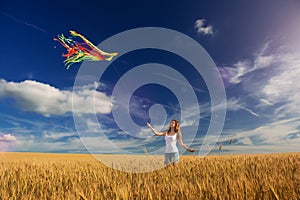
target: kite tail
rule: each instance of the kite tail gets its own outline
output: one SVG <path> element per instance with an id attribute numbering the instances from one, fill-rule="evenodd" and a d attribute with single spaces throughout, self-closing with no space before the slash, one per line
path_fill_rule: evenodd
<path id="1" fill-rule="evenodd" d="M 96 50 L 100 55 L 105 56 L 111 57 L 112 55 L 113 57 L 117 55 L 119 54 L 117 52 L 113 53 L 108 53 L 103 51 L 99 49 L 98 48 L 98 47 L 93 44 L 87 39 L 82 35 L 78 33 L 75 31 L 70 31 L 71 35 L 76 37 L 76 36 L 81 38 L 90 48 Z M 113 58 L 109 58 L 110 61 Z M 104 59 L 107 60 L 109 59 Z"/>
<path id="2" fill-rule="evenodd" d="M 84 43 L 80 43 L 76 41 L 71 38 L 66 38 L 63 34 L 56 36 L 58 37 L 53 39 L 61 44 L 61 45 L 67 49 L 67 53 L 61 55 L 65 58 L 64 62 L 67 69 L 69 69 L 72 64 L 86 60 L 91 61 L 95 61 L 104 60 L 111 61 L 114 57 L 118 55 L 118 52 L 110 53 L 104 52 L 99 49 L 83 36 L 80 34 L 74 31 L 70 31 L 71 35 L 74 37 L 80 37 Z"/>
<path id="3" fill-rule="evenodd" d="M 116 53 L 110 53 L 110 55 L 104 60 L 111 61 L 113 58 L 114 57 L 118 55 L 118 52 L 114 52 Z"/>
<path id="4" fill-rule="evenodd" d="M 80 37 L 91 49 L 99 49 L 94 45 L 88 40 L 83 36 L 75 31 L 70 31 L 71 35 L 76 37 Z"/>
<path id="5" fill-rule="evenodd" d="M 66 43 L 65 37 L 62 35 L 58 35 L 58 38 L 53 38 L 53 40 L 57 41 L 64 47 L 68 49 L 69 48 L 71 47 Z"/>

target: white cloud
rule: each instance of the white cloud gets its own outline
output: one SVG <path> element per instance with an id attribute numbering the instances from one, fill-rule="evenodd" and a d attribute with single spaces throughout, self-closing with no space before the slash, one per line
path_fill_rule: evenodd
<path id="1" fill-rule="evenodd" d="M 274 104 L 265 99 L 259 99 L 260 103 L 258 106 L 259 107 L 270 106 Z"/>
<path id="2" fill-rule="evenodd" d="M 238 139 L 240 145 L 241 144 L 249 144 L 248 140 L 249 141 L 256 140 L 253 144 L 258 145 L 276 145 L 280 146 L 287 143 L 292 143 L 298 141 L 298 143 L 300 138 L 291 139 L 289 136 L 290 134 L 294 134 L 297 136 L 300 130 L 299 129 L 299 118 L 289 118 L 291 119 L 279 120 L 275 122 L 266 124 L 249 131 L 240 131 L 239 134 L 235 134 L 235 139 Z M 299 151 L 299 146 L 298 149 Z"/>
<path id="3" fill-rule="evenodd" d="M 300 72 L 300 53 L 298 54 L 283 54 L 279 56 L 280 60 L 279 73 L 269 79 L 262 89 L 259 94 L 262 98 L 273 104 L 279 103 L 283 104 L 276 108 L 275 113 L 278 117 L 282 117 L 293 114 L 299 116 L 300 112 L 299 108 L 300 106 L 300 84 L 299 80 Z"/>
<path id="4" fill-rule="evenodd" d="M 243 139 L 239 139 L 235 144 L 236 145 L 253 145 L 253 143 L 251 139 L 249 138 L 241 138 Z"/>
<path id="5" fill-rule="evenodd" d="M 0 142 L 16 142 L 17 141 L 16 137 L 10 134 L 5 134 L 2 136 L 0 136 Z"/>
<path id="6" fill-rule="evenodd" d="M 271 54 L 267 54 L 270 44 L 270 42 L 267 42 L 261 49 L 255 53 L 254 54 L 253 59 L 247 59 L 238 61 L 235 63 L 230 67 L 219 67 L 219 70 L 224 80 L 232 84 L 237 84 L 241 82 L 247 76 L 252 72 L 266 68 L 267 68 L 273 65 L 278 62 L 278 58 L 277 55 Z"/>
<path id="7" fill-rule="evenodd" d="M 299 116 L 300 112 L 299 108 L 300 106 L 300 86 L 299 82 L 300 70 L 300 52 L 296 51 L 292 48 L 284 48 L 281 46 L 274 48 L 270 47 L 271 42 L 264 44 L 262 49 L 258 51 L 254 54 L 253 60 L 245 60 L 236 62 L 232 67 L 221 67 L 219 68 L 225 83 L 229 83 L 233 85 L 241 83 L 244 90 L 249 93 L 253 97 L 257 99 L 256 109 L 261 109 L 272 106 L 274 118 L 277 118 L 289 116 Z M 264 71 L 258 71 L 264 69 Z"/>
<path id="8" fill-rule="evenodd" d="M 55 140 L 66 137 L 71 137 L 75 135 L 77 133 L 73 132 L 53 132 L 43 131 L 42 135 L 43 137 L 43 138 L 47 139 L 51 139 Z"/>
<path id="9" fill-rule="evenodd" d="M 110 113 L 112 108 L 112 103 L 109 97 L 102 93 L 95 90 L 98 85 L 97 83 L 93 88 L 86 86 L 81 88 L 77 88 L 74 92 L 67 90 L 61 90 L 47 84 L 35 81 L 30 80 L 26 80 L 22 82 L 8 82 L 2 79 L 0 81 L 0 98 L 13 98 L 15 101 L 23 110 L 42 114 L 46 116 L 55 115 L 59 115 L 64 114 L 68 112 L 74 112 L 79 114 L 100 113 Z M 73 102 L 73 109 L 72 106 L 72 100 Z"/>
<path id="10" fill-rule="evenodd" d="M 28 137 L 24 137 L 20 139 L 18 145 L 15 149 L 17 151 L 27 151 L 48 152 L 74 152 L 72 153 L 81 152 L 85 152 L 86 150 L 84 146 L 79 138 L 69 138 L 68 140 L 62 141 L 55 141 L 57 142 L 50 141 L 46 138 L 42 139 L 38 139 L 34 136 L 33 136 L 29 138 Z"/>
<path id="11" fill-rule="evenodd" d="M 234 111 L 243 110 L 248 112 L 252 115 L 257 116 L 255 117 L 260 117 L 260 115 L 249 108 L 246 107 L 242 101 L 238 98 L 231 98 L 224 102 L 220 103 L 213 107 L 212 110 L 213 111 L 224 109 L 226 109 L 228 111 Z M 207 112 L 211 111 L 210 110 L 210 108 L 208 106 L 207 108 L 203 110 Z M 209 114 L 211 113 L 206 113 Z"/>
<path id="12" fill-rule="evenodd" d="M 2 134 L 2 137 L 0 132 L 0 152 L 14 151 L 18 143 L 18 142 L 17 138 L 13 135 L 9 134 Z"/>
<path id="13" fill-rule="evenodd" d="M 27 151 L 50 152 L 70 152 L 74 153 L 79 152 L 85 152 L 88 150 L 92 151 L 89 153 L 124 153 L 123 149 L 130 148 L 134 148 L 138 150 L 143 154 L 143 149 L 142 147 L 155 139 L 155 137 L 148 132 L 150 136 L 148 139 L 140 140 L 139 141 L 130 139 L 116 139 L 110 140 L 103 135 L 93 136 L 86 136 L 84 135 L 80 137 L 69 137 L 63 140 L 56 140 L 54 141 L 49 139 L 58 139 L 65 136 L 70 136 L 74 133 L 70 132 L 71 133 L 54 133 L 50 135 L 45 135 L 41 138 L 36 135 L 31 135 L 31 137 L 24 136 L 20 136 L 19 139 L 18 146 L 14 149 L 18 151 Z"/>
<path id="14" fill-rule="evenodd" d="M 231 151 L 237 152 L 240 151 L 246 152 L 249 146 L 248 152 L 264 152 L 287 151 L 299 151 L 300 135 L 299 127 L 300 115 L 300 86 L 299 82 L 300 70 L 300 52 L 292 48 L 281 46 L 271 48 L 270 43 L 266 43 L 260 51 L 254 55 L 252 60 L 239 61 L 231 68 L 220 69 L 224 79 L 233 85 L 241 82 L 242 89 L 249 94 L 243 98 L 249 101 L 256 106 L 251 108 L 256 110 L 254 114 L 263 115 L 269 119 L 265 124 L 251 130 L 245 131 L 238 131 L 235 137 L 236 139 L 235 145 L 228 147 Z M 250 97 L 252 99 L 246 99 Z"/>
<path id="15" fill-rule="evenodd" d="M 275 59 L 276 58 L 272 55 L 266 56 L 260 55 L 255 59 L 254 64 L 254 66 L 252 70 L 248 71 L 250 72 L 255 70 L 262 69 L 268 67 L 272 64 Z"/>
<path id="16" fill-rule="evenodd" d="M 237 154 L 242 153 L 257 153 L 292 152 L 299 152 L 300 136 L 299 122 L 300 118 L 293 118 L 282 120 L 277 120 L 276 122 L 268 123 L 264 125 L 258 127 L 251 130 L 224 130 L 222 134 L 225 132 L 234 133 L 228 137 L 225 135 L 226 140 L 225 141 L 220 140 L 222 136 L 219 138 L 219 142 L 223 142 L 223 146 L 222 150 L 225 150 L 231 153 Z M 211 137 L 208 137 L 207 143 L 212 145 L 215 138 Z M 231 144 L 228 143 L 229 139 L 233 139 L 233 143 Z M 200 137 L 197 141 L 201 141 Z M 214 149 L 218 148 L 218 144 Z M 197 145 L 200 146 L 201 142 Z"/>
<path id="17" fill-rule="evenodd" d="M 199 19 L 195 21 L 194 26 L 198 33 L 206 35 L 212 35 L 213 33 L 213 27 L 210 25 L 206 26 L 205 23 L 206 20 L 204 19 Z"/>

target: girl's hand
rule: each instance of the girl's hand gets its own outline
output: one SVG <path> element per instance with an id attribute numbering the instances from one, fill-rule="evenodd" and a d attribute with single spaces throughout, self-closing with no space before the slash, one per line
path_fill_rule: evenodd
<path id="1" fill-rule="evenodd" d="M 195 152 L 195 149 L 189 149 L 191 148 L 187 149 L 189 152 Z"/>
<path id="2" fill-rule="evenodd" d="M 147 122 L 146 124 L 149 128 L 153 128 L 152 127 L 150 124 L 150 123 Z"/>

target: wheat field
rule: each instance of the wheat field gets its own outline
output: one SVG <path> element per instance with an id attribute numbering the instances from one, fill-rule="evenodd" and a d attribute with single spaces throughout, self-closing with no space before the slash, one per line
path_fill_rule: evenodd
<path id="1" fill-rule="evenodd" d="M 36 199 L 68 199 L 72 200 L 79 199 L 166 199 L 240 199 L 300 199 L 300 153 L 271 154 L 261 155 L 233 155 L 209 156 L 202 158 L 195 156 L 182 156 L 178 165 L 168 167 L 148 173 L 127 173 L 107 167 L 90 155 L 22 153 L 0 153 L 0 199 L 6 200 L 11 199 L 23 200 Z"/>

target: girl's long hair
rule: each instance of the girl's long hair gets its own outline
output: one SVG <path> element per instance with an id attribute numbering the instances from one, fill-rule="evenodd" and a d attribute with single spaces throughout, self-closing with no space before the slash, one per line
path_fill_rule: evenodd
<path id="1" fill-rule="evenodd" d="M 180 124 L 178 120 L 174 119 L 173 118 L 170 122 L 174 121 L 175 122 L 175 126 L 174 129 L 175 133 L 181 132 L 180 131 Z M 169 128 L 167 132 L 168 133 L 170 133 L 171 129 L 170 125 Z"/>

